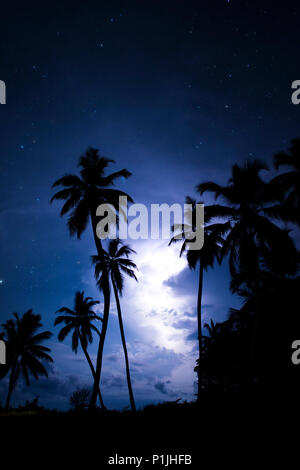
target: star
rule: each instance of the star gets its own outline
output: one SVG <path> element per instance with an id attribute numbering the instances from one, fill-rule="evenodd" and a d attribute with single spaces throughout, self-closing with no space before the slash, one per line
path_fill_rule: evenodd
<path id="1" fill-rule="evenodd" d="M 1 285 L 5 282 L 3 280 L 0 280 L 0 285 Z"/>

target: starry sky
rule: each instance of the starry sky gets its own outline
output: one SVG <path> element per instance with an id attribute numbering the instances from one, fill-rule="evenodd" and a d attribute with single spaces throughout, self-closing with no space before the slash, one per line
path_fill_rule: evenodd
<path id="1" fill-rule="evenodd" d="M 55 362 L 49 369 L 49 376 L 28 388 L 21 382 L 15 393 L 13 405 L 40 395 L 40 404 L 64 409 L 68 407 L 68 396 L 75 388 L 91 384 L 90 373 L 83 354 L 74 355 L 69 341 L 58 343 L 53 325 L 56 310 L 62 306 L 72 306 L 75 290 L 84 290 L 86 294 L 103 300 L 95 286 L 89 257 L 95 253 L 91 232 L 87 231 L 80 241 L 69 237 L 65 220 L 59 217 L 59 204 L 49 205 L 52 183 L 66 172 L 75 172 L 79 156 L 91 145 L 116 162 L 111 171 L 125 167 L 133 173 L 130 179 L 119 182 L 119 188 L 129 193 L 135 201 L 146 204 L 183 202 L 186 195 L 196 196 L 195 185 L 210 179 L 223 184 L 229 179 L 231 164 L 250 158 L 261 158 L 270 163 L 275 152 L 286 149 L 291 139 L 299 136 L 299 108 L 291 103 L 291 82 L 300 79 L 298 41 L 299 6 L 297 0 L 284 2 L 232 0 L 188 1 L 103 1 L 30 3 L 2 5 L 0 21 L 0 79 L 6 82 L 8 103 L 0 106 L 0 322 L 6 321 L 14 311 L 22 313 L 31 308 L 42 315 L 44 326 L 55 333 L 50 342 Z M 141 240 L 129 243 L 137 252 L 134 259 L 140 269 L 138 287 L 133 280 L 126 282 L 122 305 L 135 394 L 138 407 L 153 402 L 180 398 L 190 400 L 195 392 L 196 314 L 197 273 L 191 273 L 175 247 L 169 249 L 166 241 Z M 115 308 L 113 303 L 105 352 L 103 375 L 103 395 L 107 406 L 122 408 L 128 404 L 123 358 Z M 229 307 L 238 307 L 240 300 L 230 295 L 227 264 L 207 273 L 204 283 L 204 319 L 225 320 Z M 0 399 L 4 399 L 7 384 L 4 379 L 0 385 Z M 96 342 L 89 347 L 92 358 L 96 356 Z"/>

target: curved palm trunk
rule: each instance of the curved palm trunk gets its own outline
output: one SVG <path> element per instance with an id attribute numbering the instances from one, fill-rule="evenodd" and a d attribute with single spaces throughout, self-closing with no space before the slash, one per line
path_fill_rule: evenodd
<path id="1" fill-rule="evenodd" d="M 114 291 L 116 301 L 118 316 L 119 323 L 121 336 L 124 353 L 125 358 L 126 370 L 127 383 L 128 387 L 130 402 L 132 411 L 136 413 L 136 407 L 133 394 L 130 373 L 128 355 L 123 324 L 120 303 L 118 293 L 116 286 L 112 278 L 112 283 Z"/>
<path id="2" fill-rule="evenodd" d="M 203 265 L 200 258 L 199 280 L 198 290 L 197 309 L 198 336 L 199 358 L 198 381 L 198 388 L 197 401 L 199 401 L 202 388 L 202 303 L 203 281 L 203 271 L 204 273 Z"/>
<path id="3" fill-rule="evenodd" d="M 11 397 L 14 387 L 15 373 L 17 364 L 17 360 L 13 365 L 11 371 L 9 382 L 8 393 L 5 406 L 5 410 L 8 411 L 10 404 Z"/>
<path id="4" fill-rule="evenodd" d="M 90 404 L 90 408 L 94 408 L 96 404 L 98 389 L 100 385 L 102 366 L 104 345 L 107 329 L 109 315 L 110 303 L 110 295 L 109 282 L 108 275 L 105 263 L 103 250 L 102 245 L 100 240 L 97 236 L 96 229 L 97 224 L 96 215 L 96 207 L 91 213 L 91 218 L 93 233 L 98 255 L 100 259 L 102 266 L 103 285 L 104 307 L 102 327 L 99 343 L 97 355 L 96 369 L 95 374 L 95 379 Z M 103 406 L 105 408 L 104 403 Z"/>
<path id="5" fill-rule="evenodd" d="M 93 377 L 95 383 L 95 370 L 93 364 L 87 351 L 87 349 L 84 345 L 81 335 L 79 335 L 80 341 L 81 346 L 86 358 L 91 370 Z M 98 383 L 98 393 L 99 399 L 101 406 L 102 409 L 105 409 L 99 385 Z"/>

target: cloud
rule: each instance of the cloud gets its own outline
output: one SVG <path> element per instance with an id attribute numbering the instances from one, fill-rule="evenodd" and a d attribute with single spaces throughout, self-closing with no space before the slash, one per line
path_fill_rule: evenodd
<path id="1" fill-rule="evenodd" d="M 186 330 L 194 329 L 195 325 L 195 319 L 191 320 L 192 319 L 186 319 L 184 318 L 172 324 L 172 327 L 176 329 L 188 329 Z"/>
<path id="2" fill-rule="evenodd" d="M 155 383 L 154 387 L 158 390 L 163 394 L 167 394 L 166 385 L 164 382 L 159 382 Z"/>
<path id="3" fill-rule="evenodd" d="M 187 341 L 196 341 L 198 338 L 198 330 L 194 330 L 193 332 L 189 334 L 186 338 Z"/>
<path id="4" fill-rule="evenodd" d="M 194 295 L 195 289 L 197 289 L 197 272 L 190 270 L 187 266 L 179 273 L 171 276 L 163 282 L 165 286 L 171 287 L 174 291 L 175 296 L 187 295 Z"/>

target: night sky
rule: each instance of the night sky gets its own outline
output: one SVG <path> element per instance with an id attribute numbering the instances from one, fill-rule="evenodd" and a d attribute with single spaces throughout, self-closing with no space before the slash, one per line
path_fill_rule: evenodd
<path id="1" fill-rule="evenodd" d="M 82 353 L 73 354 L 69 340 L 58 344 L 54 312 L 63 305 L 72 307 L 75 290 L 83 290 L 100 301 L 99 313 L 103 305 L 102 297 L 96 288 L 90 261 L 95 250 L 91 232 L 87 231 L 80 241 L 69 237 L 65 219 L 59 217 L 60 204 L 49 205 L 52 183 L 65 173 L 76 173 L 78 159 L 89 145 L 100 149 L 101 153 L 117 162 L 110 171 L 126 168 L 134 174 L 129 180 L 119 181 L 118 186 L 140 203 L 182 203 L 186 195 L 196 196 L 195 184 L 211 179 L 222 184 L 228 180 L 232 163 L 260 157 L 271 164 L 273 154 L 288 147 L 291 139 L 299 137 L 300 106 L 291 104 L 291 83 L 300 78 L 299 51 L 299 6 L 297 0 L 284 2 L 231 0 L 189 1 L 109 1 L 90 2 L 26 2 L 1 6 L 0 29 L 0 79 L 6 82 L 8 104 L 0 106 L 1 139 L 0 144 L 0 322 L 5 322 L 15 310 L 21 314 L 30 308 L 42 315 L 44 325 L 55 333 L 49 343 L 55 362 L 49 369 L 49 377 L 27 387 L 20 383 L 12 401 L 13 406 L 40 394 L 41 405 L 63 408 L 69 407 L 68 396 L 77 387 L 91 384 L 90 372 Z M 193 371 L 196 358 L 196 314 L 197 274 L 189 271 L 175 248 L 168 248 L 167 241 L 145 241 L 130 242 L 138 254 L 133 258 L 140 270 L 138 286 L 133 280 L 126 282 L 122 306 L 137 406 L 156 401 L 194 398 L 196 377 Z M 128 404 L 123 355 L 114 303 L 106 343 L 102 380 L 104 400 L 108 406 L 121 408 Z M 222 267 L 208 272 L 204 282 L 204 319 L 225 320 L 229 308 L 240 305 L 240 300 L 229 293 L 228 267 L 225 263 Z M 4 380 L 0 385 L 0 399 L 4 400 L 7 384 Z M 96 342 L 89 348 L 93 359 L 96 354 Z"/>

